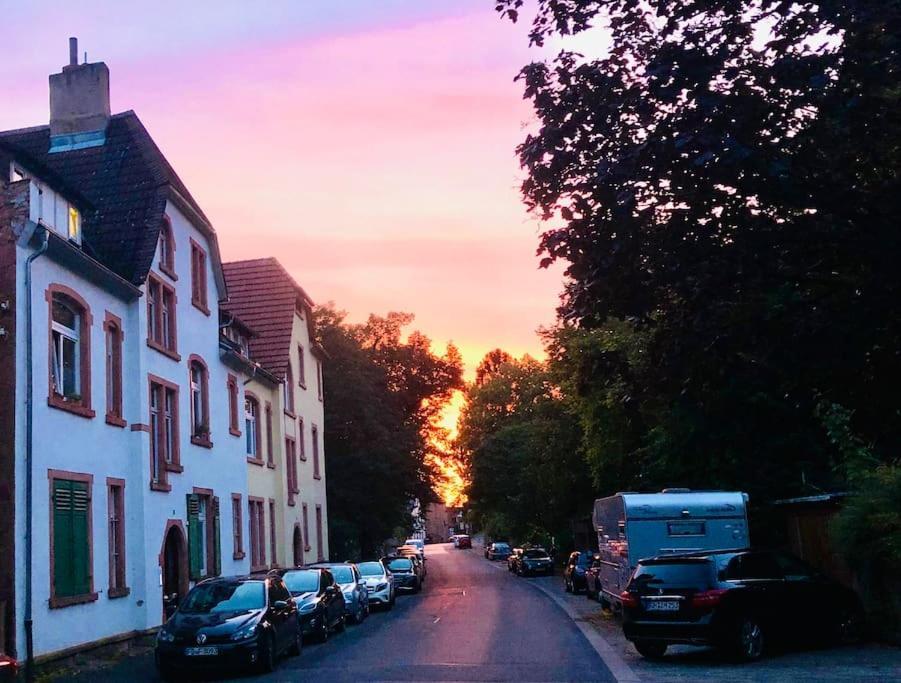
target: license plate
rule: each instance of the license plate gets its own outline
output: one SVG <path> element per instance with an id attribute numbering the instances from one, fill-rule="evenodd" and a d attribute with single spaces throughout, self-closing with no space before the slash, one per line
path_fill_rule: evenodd
<path id="1" fill-rule="evenodd" d="M 646 607 L 647 611 L 678 611 L 680 606 L 678 601 L 672 600 L 661 600 L 657 601 L 648 601 Z"/>
<path id="2" fill-rule="evenodd" d="M 218 647 L 191 647 L 185 649 L 185 656 L 214 656 L 218 655 Z"/>

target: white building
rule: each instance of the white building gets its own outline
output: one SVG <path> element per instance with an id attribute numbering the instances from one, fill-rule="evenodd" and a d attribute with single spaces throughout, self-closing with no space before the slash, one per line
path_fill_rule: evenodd
<path id="1" fill-rule="evenodd" d="M 161 624 L 166 600 L 184 595 L 191 582 L 207 576 L 248 572 L 249 560 L 235 543 L 246 531 L 247 463 L 241 429 L 244 401 L 241 365 L 220 350 L 218 303 L 228 298 L 214 229 L 132 111 L 110 116 L 108 69 L 103 63 L 77 65 L 74 60 L 51 78 L 51 125 L 0 133 L 0 377 L 0 545 L 0 649 L 23 659 L 52 657 L 88 643 L 126 638 Z M 32 628 L 33 653 L 27 652 L 26 631 Z"/>

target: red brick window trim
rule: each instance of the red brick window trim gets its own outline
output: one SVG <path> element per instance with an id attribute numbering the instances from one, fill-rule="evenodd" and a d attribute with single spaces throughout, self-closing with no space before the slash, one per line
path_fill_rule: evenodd
<path id="1" fill-rule="evenodd" d="M 191 436 L 190 440 L 192 444 L 207 448 L 212 448 L 209 397 L 209 369 L 201 356 L 193 354 L 189 358 L 188 367 L 189 371 L 190 413 Z"/>
<path id="2" fill-rule="evenodd" d="M 177 351 L 177 296 L 174 287 L 166 283 L 154 273 L 149 273 L 147 283 L 147 345 L 163 354 L 177 361 L 182 360 Z"/>
<path id="3" fill-rule="evenodd" d="M 61 608 L 96 601 L 98 596 L 94 589 L 93 562 L 92 501 L 93 475 L 60 470 L 48 469 L 49 491 L 49 560 L 50 594 L 49 605 L 51 609 Z M 76 526 L 84 526 L 86 531 L 85 538 L 76 538 Z M 64 520 L 72 516 L 64 528 L 57 528 L 57 519 Z M 65 547 L 56 549 L 57 533 L 60 540 L 65 542 Z M 76 525 L 73 518 L 77 515 L 82 517 L 83 524 Z M 57 486 L 63 482 L 69 482 L 74 488 Z M 58 549 L 63 553 L 62 560 L 57 555 Z M 85 544 L 79 549 L 77 544 L 81 540 Z M 72 588 L 82 588 L 83 590 L 73 592 Z"/>
<path id="4" fill-rule="evenodd" d="M 251 392 L 245 390 L 244 397 L 245 450 L 248 462 L 262 466 L 264 463 L 262 451 L 262 427 L 261 404 L 257 396 Z"/>
<path id="5" fill-rule="evenodd" d="M 309 519 L 307 503 L 303 503 L 302 506 L 303 530 L 304 548 L 305 552 L 309 552 L 311 549 L 309 531 Z"/>
<path id="6" fill-rule="evenodd" d="M 274 568 L 278 566 L 277 557 L 277 532 L 276 525 L 275 500 L 271 498 L 268 499 L 269 521 L 270 566 L 270 568 Z"/>
<path id="7" fill-rule="evenodd" d="M 178 281 L 178 277 L 175 270 L 175 254 L 176 246 L 171 221 L 168 216 L 164 215 L 160 229 L 159 244 L 160 257 L 158 269 L 174 281 Z"/>
<path id="8" fill-rule="evenodd" d="M 265 426 L 266 434 L 266 453 L 267 459 L 266 463 L 268 468 L 275 469 L 273 434 L 273 420 L 271 403 L 267 401 L 265 405 L 265 418 L 266 422 Z"/>
<path id="9" fill-rule="evenodd" d="M 240 437 L 241 433 L 239 425 L 238 405 L 239 393 L 237 378 L 234 374 L 228 374 L 227 379 L 227 388 L 229 404 L 229 434 Z"/>
<path id="10" fill-rule="evenodd" d="M 290 360 L 287 366 L 284 386 L 285 406 L 285 412 L 293 418 L 295 415 L 295 399 L 293 372 Z"/>
<path id="11" fill-rule="evenodd" d="M 321 479 L 320 460 L 319 437 L 318 427 L 314 424 L 311 428 L 311 437 L 313 461 L 313 475 L 316 480 Z"/>
<path id="12" fill-rule="evenodd" d="M 265 537 L 265 515 L 264 508 L 265 498 L 253 496 L 248 496 L 248 504 L 250 528 L 250 556 L 251 571 L 260 571 L 266 569 Z"/>
<path id="13" fill-rule="evenodd" d="M 323 528 L 322 509 L 321 505 L 316 505 L 316 524 L 317 546 L 317 557 L 319 562 L 324 561 L 323 536 Z"/>
<path id="14" fill-rule="evenodd" d="M 207 278 L 207 254 L 205 250 L 198 242 L 191 238 L 190 242 L 191 248 L 191 266 L 192 288 L 192 305 L 208 316 L 211 314 L 208 305 Z"/>
<path id="15" fill-rule="evenodd" d="M 301 388 L 306 389 L 305 357 L 305 351 L 303 345 L 298 344 L 298 364 L 299 372 L 298 383 Z"/>
<path id="16" fill-rule="evenodd" d="M 298 454 L 300 461 L 306 461 L 307 459 L 305 445 L 306 441 L 305 432 L 305 426 L 303 418 L 298 418 L 298 432 L 300 445 Z"/>
<path id="17" fill-rule="evenodd" d="M 123 418 L 123 392 L 122 388 L 123 354 L 123 344 L 124 336 L 121 319 L 108 311 L 106 311 L 103 325 L 106 345 L 106 365 L 105 369 L 106 385 L 106 423 L 118 427 L 124 427 L 128 424 Z"/>
<path id="18" fill-rule="evenodd" d="M 178 398 L 179 386 L 154 375 L 148 375 L 150 440 L 149 438 L 150 480 L 151 490 L 168 491 L 172 489 L 168 482 L 168 472 L 180 473 L 184 470 L 180 463 Z"/>
<path id="19" fill-rule="evenodd" d="M 89 305 L 76 291 L 65 285 L 53 283 L 48 286 L 45 293 L 48 309 L 48 380 L 48 405 L 85 418 L 92 418 L 96 415 L 91 404 L 91 329 L 93 320 Z"/>
<path id="20" fill-rule="evenodd" d="M 127 585 L 126 565 L 125 509 L 125 479 L 107 477 L 107 513 L 109 569 L 109 582 L 107 596 L 111 599 L 124 597 L 130 594 L 130 589 Z"/>
<path id="21" fill-rule="evenodd" d="M 323 371 L 322 364 L 321 360 L 317 358 L 316 361 L 317 381 L 317 385 L 318 399 L 321 403 L 323 400 Z"/>
<path id="22" fill-rule="evenodd" d="M 288 497 L 287 502 L 289 506 L 295 506 L 294 495 L 300 492 L 297 485 L 297 476 L 296 445 L 294 438 L 286 436 L 285 441 L 286 479 Z"/>
<path id="23" fill-rule="evenodd" d="M 233 560 L 239 560 L 245 557 L 243 545 L 243 515 L 242 498 L 241 494 L 235 493 L 231 493 L 232 505 L 232 524 L 233 546 Z"/>

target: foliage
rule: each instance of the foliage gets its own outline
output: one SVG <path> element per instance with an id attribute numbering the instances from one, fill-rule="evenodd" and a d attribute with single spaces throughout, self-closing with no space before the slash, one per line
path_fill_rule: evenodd
<path id="1" fill-rule="evenodd" d="M 889 463 L 901 441 L 901 416 L 895 396 L 901 373 L 901 271 L 898 267 L 901 147 L 901 2 L 749 0 L 539 0 L 529 36 L 533 43 L 605 25 L 612 42 L 606 55 L 585 57 L 564 50 L 551 60 L 527 65 L 519 75 L 539 123 L 517 150 L 528 175 L 521 188 L 528 207 L 550 223 L 538 248 L 542 266 L 565 261 L 567 281 L 550 349 L 586 437 L 585 450 L 597 484 L 605 489 L 666 484 L 742 487 L 758 502 L 804 492 L 804 482 L 826 489 L 843 485 L 848 471 L 832 468 L 840 454 L 824 428 L 816 407 L 823 401 L 848 407 L 849 427 L 864 441 L 875 462 Z M 523 4 L 519 0 L 496 0 L 497 9 L 516 21 Z"/>
<path id="2" fill-rule="evenodd" d="M 317 335 L 330 360 L 324 364 L 326 481 L 329 504 L 329 530 L 333 557 L 341 559 L 371 555 L 397 527 L 410 527 L 409 502 L 416 497 L 425 505 L 434 498 L 432 484 L 435 474 L 428 463 L 434 449 L 431 436 L 442 405 L 462 383 L 462 362 L 458 351 L 450 344 L 442 357 L 432 352 L 429 339 L 416 331 L 403 338 L 403 329 L 414 320 L 410 314 L 390 313 L 384 317 L 372 315 L 364 324 L 346 323 L 346 314 L 330 304 L 316 309 Z"/>

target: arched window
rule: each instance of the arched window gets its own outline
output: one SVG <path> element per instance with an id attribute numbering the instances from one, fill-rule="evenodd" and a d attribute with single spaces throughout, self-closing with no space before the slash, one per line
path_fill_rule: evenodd
<path id="1" fill-rule="evenodd" d="M 123 419 L 122 396 L 122 327 L 121 320 L 116 316 L 107 312 L 104 326 L 106 347 L 105 351 L 106 357 L 106 422 L 120 427 L 126 426 Z"/>
<path id="2" fill-rule="evenodd" d="M 95 416 L 91 408 L 90 361 L 91 315 L 86 302 L 71 289 L 63 285 L 49 285 L 45 295 L 49 308 L 49 365 L 48 369 L 49 383 L 48 404 L 87 417 Z"/>
<path id="3" fill-rule="evenodd" d="M 210 420 L 208 390 L 208 372 L 206 364 L 199 356 L 192 356 L 189 363 L 190 398 L 191 418 L 191 437 L 192 443 L 205 446 L 210 445 Z"/>
<path id="4" fill-rule="evenodd" d="M 257 460 L 261 460 L 261 447 L 260 408 L 258 400 L 255 397 L 247 395 L 245 391 L 245 401 L 244 405 L 245 421 L 245 429 L 246 451 L 248 457 Z"/>

